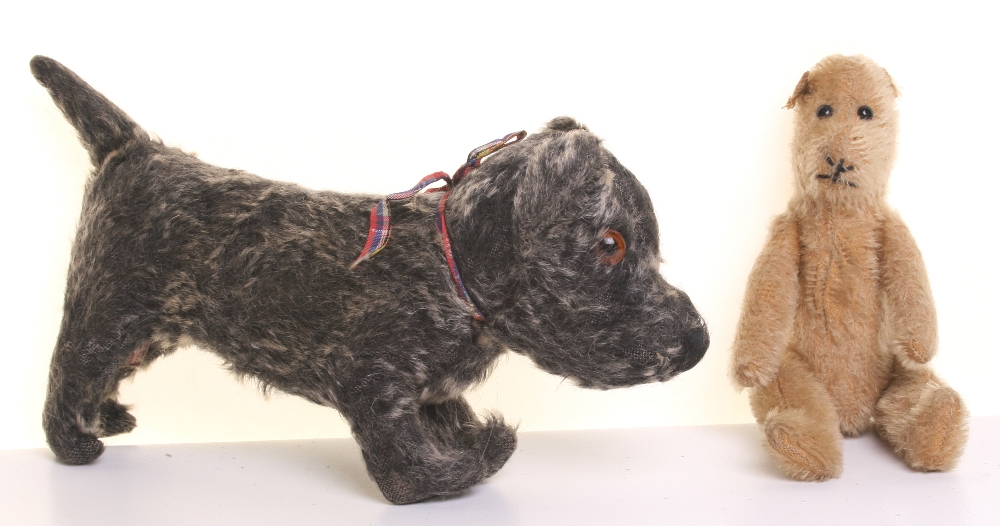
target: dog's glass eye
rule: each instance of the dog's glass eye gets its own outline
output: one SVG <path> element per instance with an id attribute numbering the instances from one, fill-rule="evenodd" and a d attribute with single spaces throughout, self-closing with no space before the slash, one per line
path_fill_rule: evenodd
<path id="1" fill-rule="evenodd" d="M 622 235 L 618 232 L 609 228 L 604 233 L 602 238 L 595 247 L 595 251 L 602 264 L 613 266 L 618 264 L 624 259 L 626 252 L 626 244 Z"/>
<path id="2" fill-rule="evenodd" d="M 817 113 L 817 117 L 824 118 L 832 116 L 833 112 L 833 108 L 829 105 L 823 105 L 819 107 Z"/>
<path id="3" fill-rule="evenodd" d="M 858 115 L 861 119 L 866 120 L 871 120 L 873 117 L 873 111 L 870 107 L 865 105 L 866 106 L 861 106 L 858 110 Z"/>

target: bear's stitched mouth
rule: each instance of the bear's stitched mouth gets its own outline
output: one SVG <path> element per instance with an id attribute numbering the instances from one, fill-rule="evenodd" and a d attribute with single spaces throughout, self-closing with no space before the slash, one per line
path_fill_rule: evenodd
<path id="1" fill-rule="evenodd" d="M 830 179 L 833 184 L 840 183 L 844 184 L 850 187 L 858 187 L 856 183 L 841 178 L 841 174 L 849 171 L 853 171 L 855 167 L 851 165 L 844 167 L 844 159 L 842 159 L 837 164 L 827 155 L 826 162 L 832 167 L 834 167 L 834 174 L 818 174 L 815 176 L 819 179 Z"/>

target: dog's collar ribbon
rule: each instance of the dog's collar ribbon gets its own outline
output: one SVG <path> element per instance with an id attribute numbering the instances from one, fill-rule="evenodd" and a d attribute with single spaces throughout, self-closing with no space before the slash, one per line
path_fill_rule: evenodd
<path id="1" fill-rule="evenodd" d="M 480 321 L 485 319 L 473 302 L 461 278 L 453 253 L 445 219 L 446 200 L 452 189 L 474 169 L 479 166 L 482 160 L 489 155 L 526 137 L 526 131 L 512 133 L 483 145 L 471 151 L 466 162 L 450 177 L 444 172 L 437 172 L 424 177 L 412 189 L 388 195 L 378 202 L 371 210 L 368 238 L 359 256 L 349 268 L 353 269 L 362 262 L 369 259 L 384 248 L 388 242 L 391 230 L 391 215 L 388 202 L 409 199 L 438 181 L 445 181 L 445 186 L 429 189 L 429 192 L 445 191 L 439 203 L 436 218 L 436 227 L 442 238 L 443 250 L 452 276 L 459 294 L 471 309 L 473 318 Z"/>

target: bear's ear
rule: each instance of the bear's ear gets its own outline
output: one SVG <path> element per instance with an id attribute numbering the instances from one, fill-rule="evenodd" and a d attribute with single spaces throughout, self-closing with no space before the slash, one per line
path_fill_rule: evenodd
<path id="1" fill-rule="evenodd" d="M 895 98 L 898 98 L 900 94 L 898 89 L 895 84 L 891 76 L 885 68 L 882 69 L 886 76 Z"/>
<path id="2" fill-rule="evenodd" d="M 803 74 L 792 95 L 788 100 L 784 108 L 789 109 L 793 108 L 801 98 L 811 93 L 811 88 L 809 78 L 810 72 L 808 71 Z"/>

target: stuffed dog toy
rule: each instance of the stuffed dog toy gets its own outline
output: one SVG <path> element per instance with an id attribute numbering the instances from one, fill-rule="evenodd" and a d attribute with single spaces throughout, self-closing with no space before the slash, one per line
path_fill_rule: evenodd
<path id="1" fill-rule="evenodd" d="M 733 367 L 737 383 L 749 388 L 753 413 L 763 429 L 768 450 L 786 475 L 799 480 L 826 480 L 842 472 L 842 435 L 856 436 L 873 426 L 907 463 L 917 470 L 944 470 L 954 465 L 966 442 L 967 411 L 957 393 L 938 379 L 926 364 L 937 351 L 936 313 L 920 252 L 901 218 L 885 201 L 887 183 L 896 154 L 897 120 L 896 89 L 887 72 L 865 57 L 830 56 L 803 75 L 786 107 L 797 109 L 793 153 L 796 189 L 787 211 L 773 222 L 769 240 L 751 272 L 734 346 Z"/>
<path id="2" fill-rule="evenodd" d="M 687 296 L 660 277 L 657 226 L 648 193 L 586 127 L 559 117 L 535 135 L 514 134 L 475 151 L 453 179 L 441 173 L 424 179 L 416 189 L 386 198 L 315 191 L 213 166 L 153 139 L 123 112 L 60 63 L 35 56 L 30 69 L 78 132 L 93 164 L 71 257 L 63 320 L 53 356 L 43 422 L 50 447 L 62 463 L 90 463 L 103 452 L 102 437 L 130 431 L 137 423 L 116 397 L 120 381 L 181 345 L 194 344 L 217 353 L 234 373 L 340 411 L 350 424 L 372 478 L 391 503 L 407 503 L 459 494 L 496 472 L 516 449 L 515 430 L 495 414 L 480 420 L 463 398 L 463 391 L 484 379 L 507 348 L 526 355 L 546 371 L 601 389 L 666 380 L 698 363 L 710 343 L 706 326 Z M 444 192 L 416 193 L 436 180 L 445 181 Z"/>

